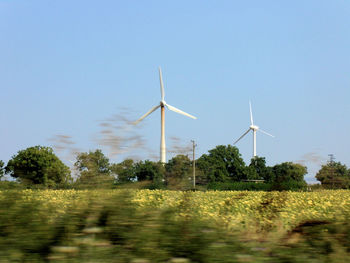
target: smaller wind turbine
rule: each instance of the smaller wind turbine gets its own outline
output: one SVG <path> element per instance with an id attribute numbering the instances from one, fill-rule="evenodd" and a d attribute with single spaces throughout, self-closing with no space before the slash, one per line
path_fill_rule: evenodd
<path id="1" fill-rule="evenodd" d="M 253 159 L 256 155 L 256 132 L 259 131 L 263 133 L 272 137 L 274 137 L 274 136 L 260 129 L 258 126 L 254 125 L 253 121 L 253 117 L 251 103 L 249 100 L 250 112 L 250 116 L 251 124 L 248 130 L 237 140 L 233 143 L 235 144 L 243 138 L 248 132 L 252 130 L 253 132 Z"/>

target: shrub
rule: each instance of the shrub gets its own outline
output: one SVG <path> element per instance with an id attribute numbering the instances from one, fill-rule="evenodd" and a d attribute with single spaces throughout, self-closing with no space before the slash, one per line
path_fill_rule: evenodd
<path id="1" fill-rule="evenodd" d="M 228 183 L 212 182 L 214 183 L 209 183 L 207 189 L 210 190 L 230 190 L 243 191 L 247 190 L 254 191 L 267 191 L 271 190 L 271 184 L 267 183 L 244 182 L 232 182 Z"/>

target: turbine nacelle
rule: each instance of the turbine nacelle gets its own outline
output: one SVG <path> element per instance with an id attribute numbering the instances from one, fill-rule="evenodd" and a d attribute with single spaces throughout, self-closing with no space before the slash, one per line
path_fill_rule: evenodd
<path id="1" fill-rule="evenodd" d="M 163 99 L 161 102 L 160 100 L 160 105 L 161 107 L 165 107 L 167 105 L 165 101 Z"/>
<path id="2" fill-rule="evenodd" d="M 259 130 L 259 127 L 255 125 L 251 125 L 250 128 L 251 129 L 255 131 Z"/>

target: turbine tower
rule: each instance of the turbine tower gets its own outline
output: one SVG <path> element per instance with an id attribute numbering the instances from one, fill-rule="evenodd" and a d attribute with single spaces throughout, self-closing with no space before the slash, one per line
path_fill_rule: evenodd
<path id="1" fill-rule="evenodd" d="M 150 109 L 149 111 L 136 121 L 134 123 L 135 125 L 139 123 L 141 121 L 160 107 L 161 109 L 161 133 L 160 154 L 160 160 L 162 163 L 166 163 L 166 154 L 165 135 L 165 107 L 166 107 L 170 110 L 175 112 L 186 116 L 195 119 L 197 118 L 172 106 L 166 103 L 164 99 L 165 96 L 163 83 L 162 76 L 162 72 L 160 66 L 159 69 L 160 87 L 161 93 L 161 99 L 160 104 Z"/>
<path id="2" fill-rule="evenodd" d="M 253 120 L 253 116 L 252 111 L 251 102 L 249 102 L 250 110 L 250 118 L 251 124 L 248 130 L 237 140 L 233 143 L 235 144 L 245 136 L 248 132 L 252 130 L 253 132 L 253 158 L 256 157 L 256 132 L 259 131 L 263 133 L 272 137 L 274 137 L 274 136 L 260 129 L 258 126 L 254 125 Z"/>

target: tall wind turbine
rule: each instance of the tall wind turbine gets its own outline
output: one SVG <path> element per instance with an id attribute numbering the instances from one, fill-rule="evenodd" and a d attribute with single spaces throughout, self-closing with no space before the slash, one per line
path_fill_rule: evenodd
<path id="1" fill-rule="evenodd" d="M 165 96 L 163 83 L 162 76 L 162 72 L 160 66 L 159 69 L 160 87 L 161 93 L 161 99 L 160 104 L 150 109 L 149 111 L 136 121 L 135 120 L 134 124 L 137 124 L 141 121 L 160 107 L 161 109 L 161 133 L 160 154 L 160 159 L 162 163 L 166 163 L 166 154 L 165 135 L 165 107 L 166 107 L 170 110 L 175 112 L 186 116 L 195 119 L 197 118 L 172 106 L 166 103 L 164 99 Z"/>
<path id="2" fill-rule="evenodd" d="M 253 131 L 253 159 L 256 155 L 256 132 L 259 131 L 263 133 L 272 137 L 274 137 L 274 136 L 260 129 L 258 126 L 254 125 L 253 120 L 253 116 L 252 111 L 251 102 L 249 102 L 250 110 L 250 118 L 251 124 L 248 130 L 237 140 L 233 143 L 235 144 L 245 136 L 249 131 Z"/>

